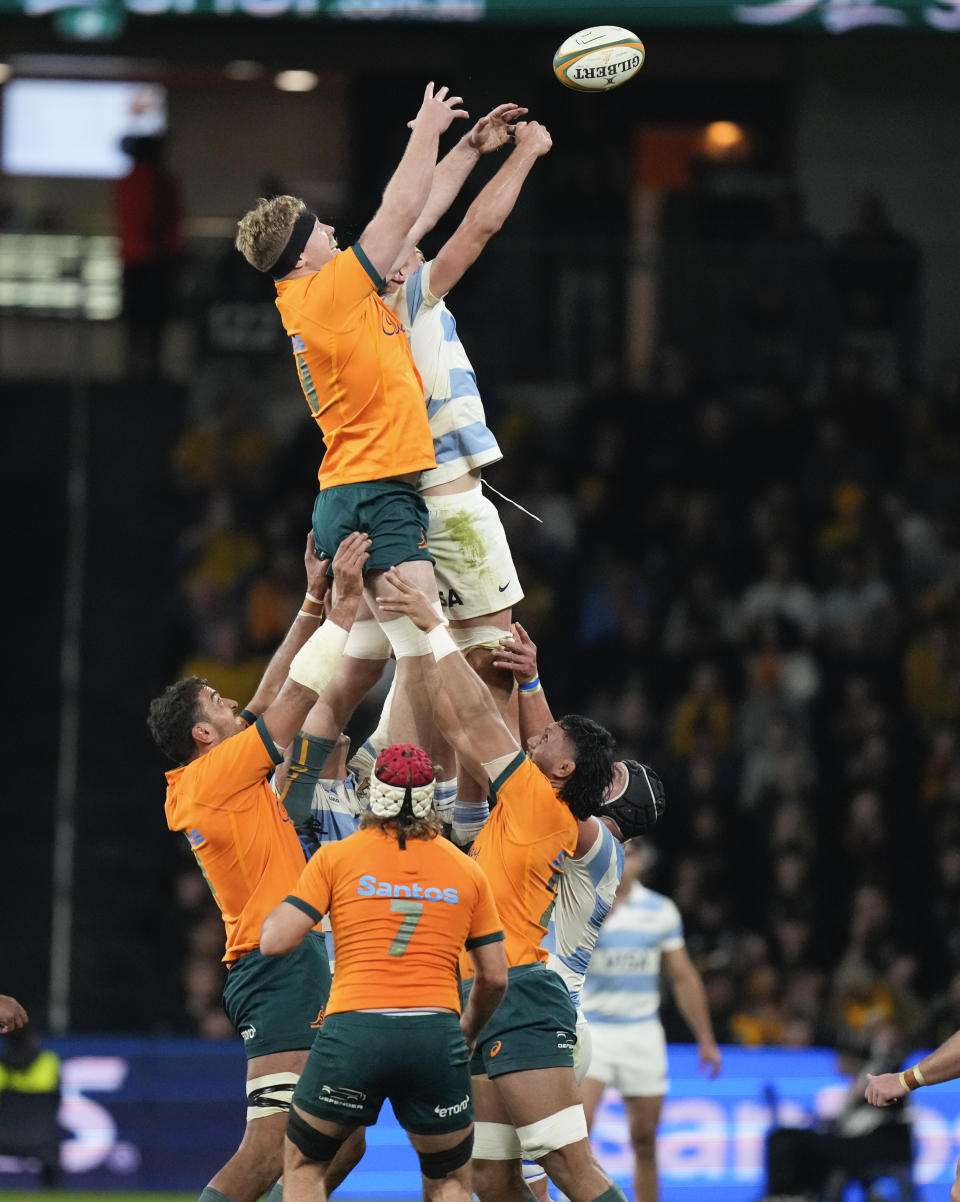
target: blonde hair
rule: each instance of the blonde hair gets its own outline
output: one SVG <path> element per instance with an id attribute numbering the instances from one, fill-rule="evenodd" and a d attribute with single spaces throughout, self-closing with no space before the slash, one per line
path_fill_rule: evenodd
<path id="1" fill-rule="evenodd" d="M 281 195 L 269 199 L 261 197 L 254 208 L 246 213 L 239 221 L 235 242 L 236 248 L 253 267 L 260 271 L 267 271 L 275 265 L 289 240 L 297 219 L 308 208 L 303 200 L 289 195 Z"/>

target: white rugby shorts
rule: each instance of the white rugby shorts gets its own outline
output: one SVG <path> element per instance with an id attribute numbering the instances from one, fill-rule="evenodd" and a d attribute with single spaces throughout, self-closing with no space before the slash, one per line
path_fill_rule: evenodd
<path id="1" fill-rule="evenodd" d="M 652 1097 L 665 1095 L 668 1089 L 666 1044 L 663 1026 L 657 1018 L 633 1023 L 606 1023 L 595 1021 L 590 1024 L 592 1051 L 588 1076 L 610 1086 L 624 1097 Z"/>
<path id="2" fill-rule="evenodd" d="M 427 539 L 429 549 L 436 562 L 434 570 L 442 600 L 444 616 L 451 620 L 481 617 L 515 605 L 524 598 L 498 509 L 484 494 L 479 481 L 474 489 L 457 493 L 423 497 L 429 512 Z"/>

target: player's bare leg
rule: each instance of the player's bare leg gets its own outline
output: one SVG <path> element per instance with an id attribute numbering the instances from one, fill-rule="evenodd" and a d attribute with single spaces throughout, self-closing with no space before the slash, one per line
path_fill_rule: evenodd
<path id="1" fill-rule="evenodd" d="M 471 1178 L 469 1154 L 461 1164 L 446 1169 L 441 1176 L 432 1175 L 440 1171 L 444 1157 L 453 1154 L 454 1159 L 458 1158 L 455 1151 L 471 1135 L 472 1125 L 453 1132 L 430 1135 L 418 1135 L 406 1132 L 421 1161 L 422 1193 L 424 1202 L 471 1202 Z"/>
<path id="2" fill-rule="evenodd" d="M 634 1176 L 634 1195 L 636 1202 L 657 1202 L 659 1197 L 656 1152 L 656 1136 L 659 1123 L 663 1099 L 659 1096 L 644 1097 L 625 1097 L 624 1101 L 627 1113 L 630 1139 L 635 1159 Z"/>
<path id="3" fill-rule="evenodd" d="M 450 748 L 437 729 L 430 696 L 425 684 L 425 665 L 432 655 L 424 635 L 406 618 L 402 616 L 383 622 L 389 634 L 397 661 L 394 693 L 391 705 L 390 726 L 391 742 L 411 743 L 423 748 L 438 767 L 438 780 L 453 777 L 455 769 Z M 407 581 L 431 597 L 438 595 L 432 563 L 426 560 L 411 560 L 398 565 L 396 570 Z M 377 598 L 392 593 L 381 572 L 370 572 L 366 581 L 366 598 L 374 613 L 380 612 L 382 622 L 385 616 L 377 607 Z"/>
<path id="4" fill-rule="evenodd" d="M 291 1120 L 284 1143 L 283 1184 L 283 1202 L 326 1202 L 337 1175 L 334 1164 L 338 1157 L 343 1156 L 345 1146 L 352 1143 L 352 1148 L 346 1159 L 357 1151 L 357 1127 L 353 1125 L 340 1125 L 312 1116 L 294 1105 L 291 1109 Z"/>
<path id="5" fill-rule="evenodd" d="M 511 1124 L 519 1132 L 580 1106 L 579 1092 L 572 1068 L 556 1067 L 504 1074 L 493 1081 L 482 1077 L 473 1077 L 477 1121 Z M 591 1202 L 606 1197 L 611 1199 L 622 1196 L 596 1160 L 586 1134 L 552 1150 L 540 1152 L 535 1158 L 546 1171 L 551 1181 L 573 1202 Z M 474 1160 L 474 1189 L 483 1202 L 496 1202 L 500 1199 L 529 1199 L 533 1196 L 523 1182 L 519 1158 L 513 1161 Z"/>
<path id="6" fill-rule="evenodd" d="M 255 1202 L 268 1191 L 283 1171 L 284 1145 L 284 1132 L 287 1120 L 287 1111 L 248 1119 L 242 1140 L 236 1152 L 209 1182 L 207 1190 L 215 1191 L 232 1202 Z M 252 1058 L 247 1064 L 247 1080 L 283 1073 L 301 1074 L 308 1055 L 307 1049 Z"/>

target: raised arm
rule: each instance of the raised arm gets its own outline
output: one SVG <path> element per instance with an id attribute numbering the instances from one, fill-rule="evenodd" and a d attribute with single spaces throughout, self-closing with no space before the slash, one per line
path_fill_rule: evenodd
<path id="1" fill-rule="evenodd" d="M 429 195 L 423 209 L 410 230 L 403 249 L 395 266 L 404 262 L 421 238 L 431 231 L 456 198 L 468 176 L 482 154 L 489 153 L 513 141 L 516 121 L 527 113 L 527 109 L 508 102 L 496 107 L 478 121 L 436 165 Z"/>
<path id="2" fill-rule="evenodd" d="M 454 645 L 445 626 L 422 591 L 411 585 L 393 568 L 384 577 L 395 590 L 393 595 L 379 600 L 380 608 L 387 614 L 405 613 L 430 639 L 434 654 L 426 659 L 425 683 L 430 695 L 438 728 L 454 749 L 461 763 L 479 780 L 487 778 L 484 765 L 521 749 L 501 716 L 496 702 L 485 684 Z"/>
<path id="3" fill-rule="evenodd" d="M 470 205 L 461 223 L 433 260 L 430 277 L 430 290 L 436 296 L 442 296 L 452 288 L 477 258 L 491 237 L 500 230 L 513 208 L 523 185 L 534 163 L 551 149 L 552 141 L 547 129 L 537 122 L 520 122 L 515 127 L 514 148 L 507 159 Z"/>
<path id="4" fill-rule="evenodd" d="M 440 87 L 435 93 L 432 81 L 426 87 L 421 108 L 412 123 L 412 130 L 406 149 L 384 192 L 379 209 L 357 241 L 373 267 L 382 276 L 386 276 L 404 245 L 409 231 L 421 213 L 430 191 L 436 163 L 439 136 L 448 128 L 454 118 L 469 117 L 464 110 L 456 108 L 462 98 L 449 96 L 447 87 Z"/>
<path id="5" fill-rule="evenodd" d="M 513 672 L 519 695 L 519 730 L 521 744 L 525 747 L 529 738 L 539 734 L 554 721 L 539 676 L 536 645 L 528 633 L 519 622 L 513 622 L 511 633 L 500 640 L 500 647 L 495 654 L 492 666 Z"/>
<path id="6" fill-rule="evenodd" d="M 363 567 L 369 556 L 370 538 L 358 532 L 345 537 L 333 559 L 334 585 L 326 623 L 314 631 L 289 662 L 287 678 L 275 698 L 261 715 L 276 746 L 284 749 L 300 728 L 317 699 L 331 680 L 339 662 L 356 614 L 363 588 Z"/>
<path id="7" fill-rule="evenodd" d="M 276 697 L 287 677 L 292 659 L 323 621 L 325 603 L 328 598 L 329 585 L 326 573 L 330 560 L 317 558 L 312 530 L 308 535 L 304 559 L 307 579 L 306 593 L 301 607 L 284 639 L 272 657 L 253 697 L 244 711 L 255 718 L 264 712 Z"/>

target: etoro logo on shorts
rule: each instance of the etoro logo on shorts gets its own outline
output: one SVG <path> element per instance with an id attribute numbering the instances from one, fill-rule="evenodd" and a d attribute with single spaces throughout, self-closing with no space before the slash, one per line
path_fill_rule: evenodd
<path id="1" fill-rule="evenodd" d="M 320 1099 L 332 1105 L 355 1110 L 362 1109 L 367 1096 L 364 1092 L 344 1087 L 324 1085 L 320 1088 Z"/>
<path id="2" fill-rule="evenodd" d="M 249 1041 L 255 1038 L 257 1034 L 256 1026 L 250 1025 L 241 1028 L 239 1034 L 244 1041 Z"/>
<path id="3" fill-rule="evenodd" d="M 556 1030 L 557 1040 L 557 1044 L 558 1050 L 573 1050 L 576 1046 L 576 1037 L 569 1031 Z"/>
<path id="4" fill-rule="evenodd" d="M 437 1105 L 434 1109 L 438 1117 L 448 1117 L 463 1113 L 468 1108 L 470 1100 L 469 1094 L 459 1102 L 451 1106 L 443 1106 Z"/>

